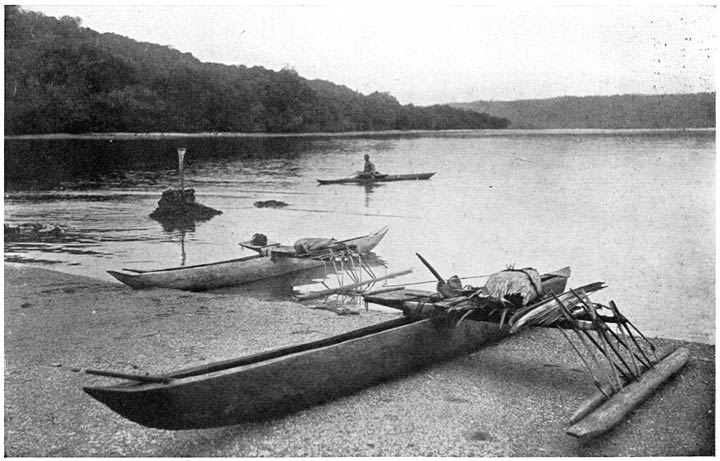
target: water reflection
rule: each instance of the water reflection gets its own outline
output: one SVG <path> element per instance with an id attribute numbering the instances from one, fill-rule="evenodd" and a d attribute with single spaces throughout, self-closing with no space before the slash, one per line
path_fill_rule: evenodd
<path id="1" fill-rule="evenodd" d="M 195 218 L 188 216 L 158 216 L 150 214 L 150 217 L 161 225 L 164 232 L 169 233 L 178 231 L 183 232 L 189 231 L 190 232 L 195 232 L 196 228 L 196 224 L 208 221 L 212 219 L 212 217 Z"/>
<path id="2" fill-rule="evenodd" d="M 371 193 L 372 195 L 374 188 L 382 186 L 379 184 L 367 183 L 363 185 L 365 193 L 365 200 L 364 205 L 367 209 L 370 205 Z"/>
<path id="3" fill-rule="evenodd" d="M 180 232 L 181 254 L 181 261 L 179 265 L 184 266 L 186 262 L 185 239 L 185 230 L 181 230 Z"/>
<path id="4" fill-rule="evenodd" d="M 323 266 L 298 272 L 265 279 L 234 287 L 227 287 L 213 290 L 214 293 L 251 295 L 253 297 L 263 299 L 287 299 L 297 292 L 296 287 L 317 284 L 326 276 L 326 270 Z"/>
<path id="5" fill-rule="evenodd" d="M 178 216 L 170 218 L 166 217 L 158 217 L 151 214 L 150 217 L 160 223 L 164 232 L 168 234 L 177 234 L 179 238 L 180 248 L 180 266 L 184 266 L 186 262 L 185 238 L 188 233 L 193 234 L 196 230 L 196 223 L 203 222 L 212 219 L 212 217 L 201 219 L 193 218 L 185 216 Z"/>
<path id="6" fill-rule="evenodd" d="M 77 189 L 87 188 L 136 187 L 140 184 L 156 187 L 161 177 L 175 172 L 177 162 L 176 145 L 183 145 L 194 155 L 187 165 L 191 169 L 193 162 L 224 165 L 240 160 L 269 160 L 261 173 L 271 175 L 292 175 L 295 161 L 301 154 L 310 150 L 325 152 L 337 151 L 344 143 L 338 139 L 329 139 L 278 137 L 179 137 L 138 138 L 121 137 L 104 139 L 5 138 L 5 190 L 44 190 L 63 187 Z"/>

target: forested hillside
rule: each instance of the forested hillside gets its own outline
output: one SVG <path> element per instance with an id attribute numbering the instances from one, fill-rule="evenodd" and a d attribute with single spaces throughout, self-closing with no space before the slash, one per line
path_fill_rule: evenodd
<path id="1" fill-rule="evenodd" d="M 510 128 L 547 129 L 578 128 L 620 129 L 625 128 L 700 128 L 715 127 L 715 93 L 699 93 L 695 94 L 595 96 L 579 97 L 562 97 L 546 99 L 511 101 L 482 101 L 452 104 L 453 107 L 473 110 L 510 120 Z"/>
<path id="2" fill-rule="evenodd" d="M 401 104 L 387 93 L 362 94 L 326 81 L 307 81 L 290 68 L 275 72 L 259 67 L 234 66 L 200 62 L 190 54 L 155 44 L 138 42 L 115 34 L 102 34 L 80 26 L 80 19 L 68 17 L 57 19 L 5 5 L 5 134 L 112 132 L 320 132 L 427 129 L 505 128 L 508 120 L 446 106 L 417 107 Z"/>

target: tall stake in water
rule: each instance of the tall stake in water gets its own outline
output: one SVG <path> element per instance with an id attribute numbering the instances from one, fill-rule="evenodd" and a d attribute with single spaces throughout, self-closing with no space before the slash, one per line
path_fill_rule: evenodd
<path id="1" fill-rule="evenodd" d="M 184 156 L 186 152 L 186 148 L 182 147 L 178 147 L 178 152 L 179 168 L 181 200 L 184 208 L 186 203 L 185 201 L 184 188 Z M 184 266 L 186 257 L 184 244 L 185 232 L 184 227 L 181 231 L 181 266 Z"/>
<path id="2" fill-rule="evenodd" d="M 179 168 L 180 184 L 181 196 L 185 197 L 184 196 L 184 156 L 186 152 L 186 148 L 182 147 L 179 147 L 178 150 Z"/>

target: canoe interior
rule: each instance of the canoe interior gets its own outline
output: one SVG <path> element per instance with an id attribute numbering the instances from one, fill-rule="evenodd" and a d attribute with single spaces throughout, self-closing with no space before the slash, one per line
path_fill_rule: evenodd
<path id="1" fill-rule="evenodd" d="M 280 352 L 277 357 L 267 356 L 235 359 L 235 366 L 227 367 L 228 363 L 212 364 L 166 375 L 175 378 L 168 384 L 151 384 L 129 383 L 107 387 L 88 387 L 83 390 L 124 417 L 146 426 L 165 429 L 192 429 L 224 426 L 276 417 L 334 399 L 393 378 L 401 377 L 423 367 L 477 351 L 484 345 L 506 336 L 508 330 L 486 322 L 464 322 L 458 327 L 452 319 L 409 320 L 404 318 L 376 326 L 362 334 L 338 339 L 330 338 L 327 344 L 305 350 Z"/>
<path id="2" fill-rule="evenodd" d="M 434 298 L 435 292 L 423 290 L 404 289 L 380 293 L 376 295 L 371 294 L 364 297 L 365 301 L 397 309 L 402 310 L 406 302 L 417 303 L 431 303 Z M 567 281 L 570 276 L 570 268 L 566 267 L 541 276 L 543 294 L 548 295 L 552 293 L 559 294 L 565 291 Z"/>
<path id="3" fill-rule="evenodd" d="M 233 263 L 255 260 L 264 257 L 260 255 L 249 255 L 249 256 L 227 260 L 209 263 L 205 263 L 192 265 L 171 267 L 167 268 L 143 270 L 138 269 L 124 268 L 121 270 L 140 274 L 154 272 L 169 272 L 181 270 L 195 269 L 200 268 L 218 266 Z"/>

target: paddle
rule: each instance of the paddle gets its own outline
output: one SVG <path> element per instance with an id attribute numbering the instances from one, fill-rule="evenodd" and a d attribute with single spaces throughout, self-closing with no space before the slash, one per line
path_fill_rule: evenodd
<path id="1" fill-rule="evenodd" d="M 445 282 L 444 278 L 431 266 L 429 262 L 422 257 L 419 253 L 415 253 L 422 262 L 430 271 L 436 278 L 439 282 Z"/>

